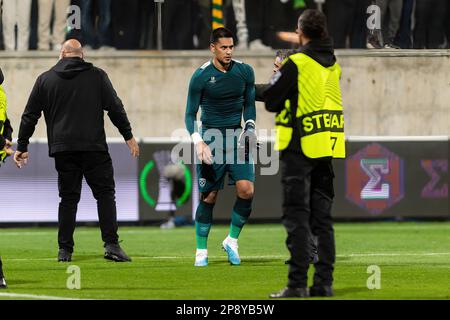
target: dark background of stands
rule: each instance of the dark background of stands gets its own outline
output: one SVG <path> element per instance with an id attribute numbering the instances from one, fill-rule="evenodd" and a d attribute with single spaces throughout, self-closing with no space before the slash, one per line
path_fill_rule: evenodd
<path id="1" fill-rule="evenodd" d="M 211 28 L 211 12 L 201 5 L 202 0 L 166 0 L 163 6 L 163 29 L 164 49 L 188 50 L 193 49 L 204 49 L 208 47 L 208 39 Z M 153 0 L 111 0 L 111 22 L 110 29 L 112 41 L 111 46 L 117 49 L 139 50 L 156 50 L 156 12 Z M 297 17 L 304 9 L 293 9 L 293 0 L 283 3 L 278 0 L 246 0 L 247 25 L 249 32 L 249 41 L 260 39 L 266 48 L 291 48 L 295 45 L 277 40 L 276 31 L 295 31 Z M 368 16 L 365 12 L 365 8 L 372 3 L 372 0 L 327 0 L 324 9 L 329 18 L 329 25 L 342 26 L 329 31 L 337 37 L 345 33 L 347 38 L 345 47 L 352 48 L 366 48 L 367 37 L 366 22 Z M 435 21 L 435 12 L 445 12 L 444 26 L 440 30 L 445 33 L 450 40 L 450 3 L 446 0 L 425 0 L 429 14 L 428 21 L 430 25 Z M 409 26 L 413 20 L 411 15 L 403 15 L 399 31 L 395 40 L 395 45 L 406 49 L 415 47 L 412 41 L 414 31 Z M 32 0 L 30 41 L 29 48 L 34 51 L 37 47 L 38 0 Z M 231 0 L 224 0 L 224 24 L 233 31 L 236 31 L 236 23 Z M 403 9 L 407 11 L 412 9 L 413 2 L 422 0 L 404 0 Z M 450 41 L 444 41 L 441 45 L 428 47 L 429 49 L 450 48 Z M 306 8 L 316 8 L 314 0 L 305 0 Z M 68 36 L 80 38 L 80 33 L 72 31 Z M 3 40 L 0 36 L 0 48 L 3 48 Z M 73 0 L 72 4 L 79 5 L 79 0 Z M 195 34 L 197 40 L 192 42 Z"/>

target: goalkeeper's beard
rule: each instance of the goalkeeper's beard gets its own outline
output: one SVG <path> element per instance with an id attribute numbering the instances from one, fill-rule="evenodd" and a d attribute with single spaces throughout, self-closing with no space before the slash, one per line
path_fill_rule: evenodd
<path id="1" fill-rule="evenodd" d="M 219 59 L 216 59 L 219 64 L 226 70 L 228 70 L 230 66 L 231 62 L 231 56 L 230 58 L 230 62 L 227 62 L 229 63 L 223 61 Z"/>

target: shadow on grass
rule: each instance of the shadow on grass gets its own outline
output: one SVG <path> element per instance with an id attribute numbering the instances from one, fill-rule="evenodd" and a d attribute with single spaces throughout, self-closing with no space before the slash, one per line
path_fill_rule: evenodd
<path id="1" fill-rule="evenodd" d="M 42 281 L 38 281 L 25 279 L 21 279 L 7 278 L 8 289 L 11 289 L 18 286 L 31 284 L 42 283 Z"/>
<path id="2" fill-rule="evenodd" d="M 265 267 L 284 266 L 284 262 L 279 260 L 267 259 L 263 260 L 249 260 L 248 259 L 241 261 L 241 265 L 232 265 L 226 260 L 215 260 L 209 261 L 208 266 L 212 266 L 217 267 L 227 266 L 235 268 L 257 267 Z"/>
<path id="3" fill-rule="evenodd" d="M 106 287 L 105 286 L 101 287 L 87 287 L 87 288 L 82 286 L 82 288 L 78 290 L 72 290 L 66 289 L 69 291 L 67 292 L 82 293 L 88 291 L 101 291 L 103 295 L 104 294 L 108 294 L 108 291 L 122 292 L 127 291 L 133 291 L 137 290 L 144 291 L 180 291 L 180 289 L 178 288 L 156 287 L 141 287 L 137 286 L 131 287 L 118 286 Z M 58 291 L 63 290 L 66 288 L 56 287 L 43 287 L 42 290 L 53 290 Z M 58 294 L 56 291 L 55 295 Z"/>
<path id="4" fill-rule="evenodd" d="M 103 255 L 99 254 L 100 255 L 85 255 L 79 254 L 81 255 L 74 254 L 72 257 L 72 261 L 68 263 L 71 263 L 79 261 L 89 261 L 100 260 L 104 260 Z"/>

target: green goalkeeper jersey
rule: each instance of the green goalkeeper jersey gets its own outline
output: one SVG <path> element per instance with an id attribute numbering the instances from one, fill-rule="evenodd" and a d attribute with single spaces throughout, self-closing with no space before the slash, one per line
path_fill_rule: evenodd
<path id="1" fill-rule="evenodd" d="M 254 72 L 251 66 L 236 60 L 232 60 L 230 67 L 227 72 L 223 72 L 217 69 L 211 60 L 196 70 L 190 82 L 185 118 L 186 127 L 190 134 L 198 131 L 196 124 L 197 115 L 199 107 L 201 107 L 201 115 L 200 119 L 204 127 L 209 128 L 231 128 L 240 127 L 243 115 L 244 121 L 251 120 L 256 120 L 255 97 L 255 81 Z"/>

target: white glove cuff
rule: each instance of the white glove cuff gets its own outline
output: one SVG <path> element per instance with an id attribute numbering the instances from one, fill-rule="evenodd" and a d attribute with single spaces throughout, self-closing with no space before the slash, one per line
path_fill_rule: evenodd
<path id="1" fill-rule="evenodd" d="M 245 124 L 250 123 L 252 123 L 256 129 L 256 124 L 254 120 L 249 119 L 249 120 L 246 121 Z"/>
<path id="2" fill-rule="evenodd" d="M 196 132 L 192 134 L 191 137 L 194 143 L 194 145 L 197 145 L 198 143 L 203 141 L 203 140 L 199 133 L 197 132 Z"/>

